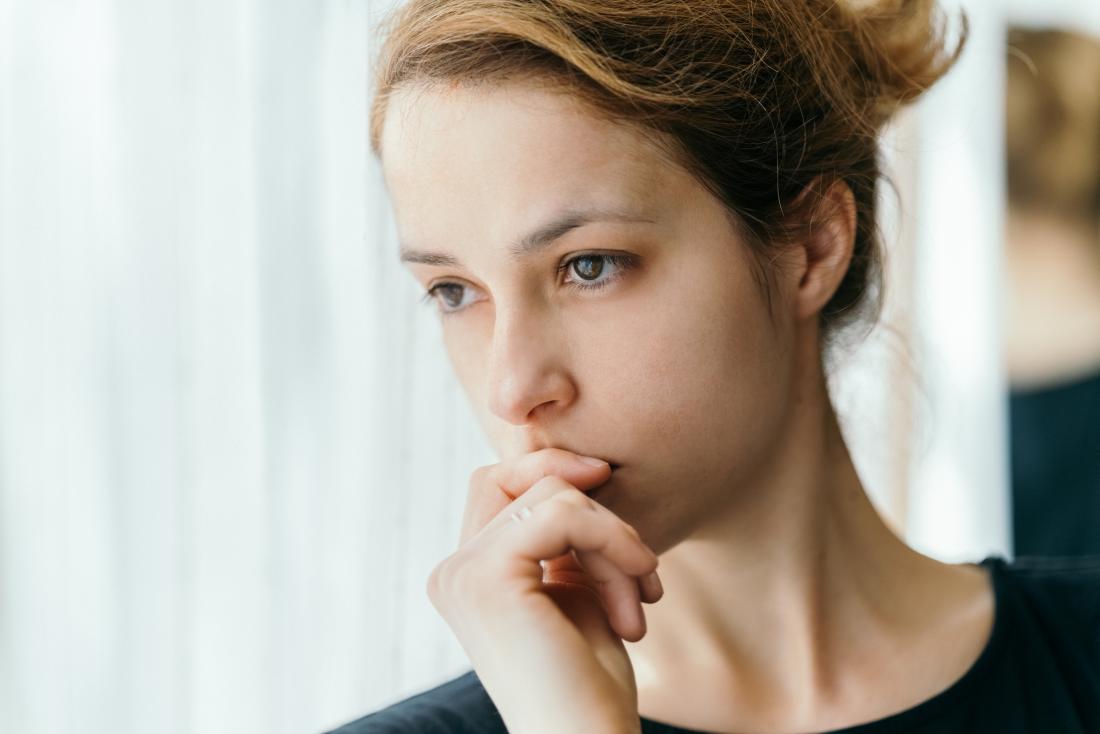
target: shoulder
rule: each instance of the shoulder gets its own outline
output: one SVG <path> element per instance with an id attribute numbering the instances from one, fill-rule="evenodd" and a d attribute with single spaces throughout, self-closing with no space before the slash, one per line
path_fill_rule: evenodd
<path id="1" fill-rule="evenodd" d="M 1087 649 L 1091 649 L 1100 663 L 1100 555 L 1077 556 L 1022 556 L 1010 561 L 1000 558 L 991 559 L 992 564 L 1015 590 L 1037 624 L 1047 629 L 1050 635 L 1065 636 Z"/>
<path id="2" fill-rule="evenodd" d="M 470 670 L 437 686 L 397 702 L 344 725 L 325 734 L 506 734 L 506 730 L 497 710 L 474 671 Z"/>

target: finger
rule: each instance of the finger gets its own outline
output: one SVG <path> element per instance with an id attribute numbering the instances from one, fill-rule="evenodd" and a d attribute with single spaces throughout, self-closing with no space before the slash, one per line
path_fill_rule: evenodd
<path id="1" fill-rule="evenodd" d="M 502 512 L 488 524 L 483 532 L 488 533 L 498 532 L 500 528 L 512 523 L 512 516 L 524 506 L 532 506 L 544 501 L 558 492 L 578 490 L 557 477 L 549 477 L 539 481 L 510 505 L 506 512 Z M 584 584 L 588 573 L 572 552 L 556 558 L 542 561 L 544 582 L 556 581 L 578 583 Z M 642 603 L 656 603 L 664 594 L 656 571 L 648 575 L 635 579 L 636 593 Z M 603 594 L 596 582 L 589 577 L 588 587 L 602 599 Z M 628 532 L 640 541 L 640 536 L 634 528 L 625 522 Z"/>
<path id="2" fill-rule="evenodd" d="M 508 496 L 490 477 L 491 465 L 479 467 L 472 472 L 469 480 L 466 504 L 464 508 L 459 543 L 460 547 L 464 545 L 487 525 L 488 521 L 497 515 L 512 502 L 512 497 Z"/>
<path id="3" fill-rule="evenodd" d="M 555 559 L 575 550 L 578 557 L 587 552 L 598 552 L 621 573 L 631 578 L 635 586 L 634 593 L 616 586 L 613 591 L 621 592 L 637 602 L 635 578 L 656 571 L 658 557 L 642 543 L 636 532 L 610 511 L 578 492 L 559 492 L 547 500 L 531 507 L 531 514 L 523 521 L 501 529 L 499 542 L 503 545 L 502 552 L 506 557 L 520 557 L 532 562 L 532 575 L 541 581 L 541 574 L 533 565 L 545 559 Z M 610 582 L 617 578 L 605 565 L 593 569 L 583 568 L 598 574 L 596 582 Z M 559 563 L 568 563 L 567 559 L 558 559 Z M 615 609 L 621 603 L 616 600 Z"/>
<path id="4" fill-rule="evenodd" d="M 583 457 L 567 450 L 555 448 L 547 448 L 524 455 L 515 461 L 500 463 L 492 466 L 489 473 L 491 479 L 507 494 L 513 499 L 518 497 L 539 480 L 547 476 L 553 475 L 561 477 L 583 491 L 598 486 L 611 477 L 610 465 L 604 462 L 594 465 L 586 462 L 595 457 Z"/>
<path id="5" fill-rule="evenodd" d="M 608 610 L 607 603 L 598 583 L 579 561 L 577 551 L 571 550 L 568 552 L 555 558 L 542 561 L 544 584 L 566 584 L 582 586 L 589 590 L 594 598 L 604 608 L 605 614 Z"/>
<path id="6" fill-rule="evenodd" d="M 649 575 L 638 578 L 639 591 L 642 602 L 651 604 L 660 600 L 664 595 L 662 584 L 656 571 Z"/>
<path id="7" fill-rule="evenodd" d="M 540 480 L 502 512 L 486 526 L 483 533 L 496 533 L 502 528 L 513 523 L 512 516 L 524 506 L 533 506 L 560 492 L 567 491 L 578 492 L 576 488 L 557 477 L 550 476 Z M 544 571 L 543 580 L 547 582 L 551 581 L 585 583 L 587 572 L 571 551 L 559 557 L 542 561 Z M 663 594 L 659 580 L 655 572 L 635 580 L 637 594 L 642 602 L 653 603 L 659 600 Z M 627 531 L 642 543 L 646 550 L 651 550 L 644 543 L 635 529 L 624 521 Z M 588 585 L 594 593 L 603 596 L 596 582 L 589 577 Z M 600 508 L 610 513 L 601 504 Z"/>
<path id="8" fill-rule="evenodd" d="M 486 524 L 481 534 L 492 534 L 513 523 L 512 517 L 524 507 L 533 507 L 562 492 L 573 492 L 582 497 L 586 496 L 579 489 L 563 478 L 553 475 L 548 475 L 538 480 L 526 491 L 508 505 Z M 579 565 L 576 570 L 583 572 Z"/>
<path id="9" fill-rule="evenodd" d="M 577 558 L 596 583 L 613 629 L 623 638 L 629 641 L 636 642 L 644 636 L 646 628 L 637 578 L 626 573 L 609 560 L 603 553 L 592 551 L 576 551 Z"/>
<path id="10" fill-rule="evenodd" d="M 469 491 L 460 534 L 460 546 L 484 529 L 510 505 L 529 491 L 532 486 L 548 476 L 559 476 L 578 490 L 592 489 L 608 480 L 612 471 L 607 464 L 596 466 L 584 463 L 578 455 L 561 449 L 547 448 L 525 455 L 519 459 L 478 468 L 471 476 Z M 523 504 L 510 507 L 510 512 L 518 510 Z"/>

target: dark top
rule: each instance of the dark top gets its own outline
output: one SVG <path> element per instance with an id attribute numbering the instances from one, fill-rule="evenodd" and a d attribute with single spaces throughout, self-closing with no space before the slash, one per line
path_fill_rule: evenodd
<path id="1" fill-rule="evenodd" d="M 1074 558 L 1017 558 L 1013 563 L 992 555 L 981 562 L 991 573 L 995 597 L 995 616 L 991 635 L 976 661 L 954 684 L 914 707 L 871 722 L 829 732 L 839 734 L 1100 734 L 1100 555 Z M 345 725 L 327 734 L 505 734 L 506 728 L 474 670 Z M 643 718 L 642 729 L 645 734 L 708 734 Z"/>
<path id="2" fill-rule="evenodd" d="M 1009 413 L 1014 539 L 1014 556 L 1059 556 L 1100 554 L 1100 377 L 1098 373 L 1046 388 L 1013 390 L 1009 397 Z"/>

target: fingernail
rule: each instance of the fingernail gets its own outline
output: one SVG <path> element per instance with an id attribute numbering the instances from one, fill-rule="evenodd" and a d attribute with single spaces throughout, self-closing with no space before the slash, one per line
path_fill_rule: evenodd
<path id="1" fill-rule="evenodd" d="M 605 461 L 591 457 L 582 456 L 578 458 L 584 463 L 589 465 L 598 467 L 603 466 L 608 466 L 608 463 Z"/>

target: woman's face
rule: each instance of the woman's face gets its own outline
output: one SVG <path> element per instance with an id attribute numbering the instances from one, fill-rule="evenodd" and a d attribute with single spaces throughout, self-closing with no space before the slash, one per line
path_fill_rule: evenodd
<path id="1" fill-rule="evenodd" d="M 391 100 L 382 135 L 383 170 L 407 266 L 425 290 L 434 287 L 448 356 L 488 438 L 502 460 L 550 446 L 604 459 L 621 467 L 593 497 L 630 522 L 659 553 L 671 547 L 732 502 L 768 459 L 788 413 L 794 363 L 794 323 L 781 290 L 773 322 L 752 273 L 749 253 L 715 197 L 640 132 L 590 115 L 575 99 L 545 87 L 514 84 L 475 88 L 456 85 L 400 89 Z"/>

